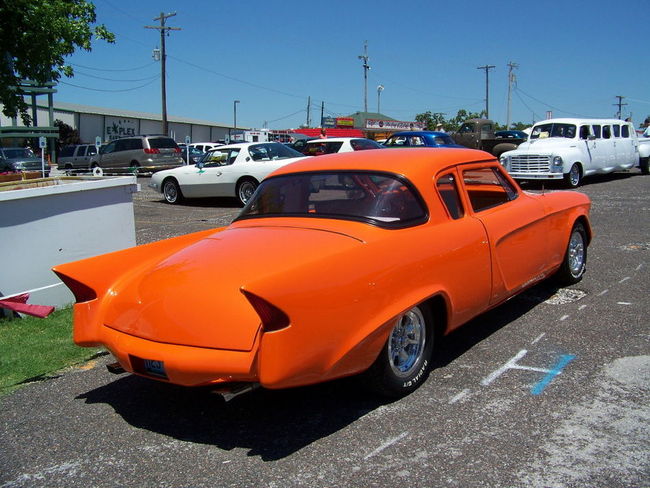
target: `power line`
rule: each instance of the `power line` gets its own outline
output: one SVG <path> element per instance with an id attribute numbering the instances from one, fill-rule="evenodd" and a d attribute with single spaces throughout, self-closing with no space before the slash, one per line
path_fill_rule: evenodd
<path id="1" fill-rule="evenodd" d="M 157 80 L 158 76 L 149 82 L 139 86 L 131 88 L 125 89 L 99 89 L 87 87 L 82 86 L 74 84 L 59 80 L 58 83 L 59 83 L 77 88 L 93 91 L 102 92 L 126 92 L 136 90 L 150 85 Z"/>
<path id="2" fill-rule="evenodd" d="M 144 78 L 136 79 L 117 79 L 102 77 L 81 72 L 82 71 L 78 71 L 74 74 L 78 74 L 92 78 L 97 79 L 114 82 L 136 82 L 147 81 L 151 80 L 160 76 L 158 74 Z"/>
<path id="3" fill-rule="evenodd" d="M 97 68 L 85 66 L 74 63 L 69 63 L 73 66 L 96 71 L 118 72 L 133 71 L 142 69 L 150 66 L 156 63 L 154 61 L 142 66 L 134 68 L 117 69 Z"/>

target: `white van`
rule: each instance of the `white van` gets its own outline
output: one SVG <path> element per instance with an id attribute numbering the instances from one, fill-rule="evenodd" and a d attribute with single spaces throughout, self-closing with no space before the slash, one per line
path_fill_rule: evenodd
<path id="1" fill-rule="evenodd" d="M 607 173 L 633 168 L 639 164 L 639 152 L 637 135 L 631 123 L 616 119 L 589 119 L 559 118 L 542 121 L 534 125 L 528 141 L 521 144 L 517 149 L 503 153 L 500 158 L 500 162 L 515 179 L 523 180 L 544 179 L 564 179 L 567 186 L 573 188 L 579 186 L 584 176 Z"/>

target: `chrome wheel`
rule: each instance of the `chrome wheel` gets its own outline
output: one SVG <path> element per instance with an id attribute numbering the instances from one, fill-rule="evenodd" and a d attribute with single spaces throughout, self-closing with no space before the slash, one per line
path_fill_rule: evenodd
<path id="1" fill-rule="evenodd" d="M 181 191 L 177 183 L 172 179 L 167 179 L 163 184 L 163 194 L 166 201 L 171 204 L 174 204 L 178 202 L 182 196 Z"/>
<path id="2" fill-rule="evenodd" d="M 583 235 L 578 228 L 574 228 L 570 240 L 567 252 L 568 267 L 571 274 L 574 278 L 581 276 L 584 271 L 585 263 L 585 244 Z"/>
<path id="3" fill-rule="evenodd" d="M 581 169 L 579 164 L 576 163 L 571 166 L 569 173 L 565 175 L 565 179 L 566 183 L 570 188 L 574 188 L 578 187 L 581 181 Z"/>
<path id="4" fill-rule="evenodd" d="M 569 285 L 577 283 L 582 279 L 586 270 L 588 240 L 587 233 L 583 224 L 579 222 L 574 225 L 571 231 L 563 262 L 556 275 L 556 281 L 561 285 Z"/>
<path id="5" fill-rule="evenodd" d="M 420 367 L 420 360 L 423 354 L 425 348 L 426 338 L 426 323 L 423 315 L 419 308 L 415 307 L 403 315 L 397 322 L 392 331 L 388 341 L 388 355 L 390 366 L 396 376 L 403 377 L 410 376 L 416 369 Z"/>
<path id="6" fill-rule="evenodd" d="M 245 180 L 240 182 L 237 189 L 237 195 L 240 202 L 244 205 L 248 202 L 254 193 L 257 187 L 257 183 L 252 180 Z"/>

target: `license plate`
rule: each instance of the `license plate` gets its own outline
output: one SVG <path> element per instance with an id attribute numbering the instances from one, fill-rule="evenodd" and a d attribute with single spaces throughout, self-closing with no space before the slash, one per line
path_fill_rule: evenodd
<path id="1" fill-rule="evenodd" d="M 144 359 L 144 368 L 147 373 L 157 376 L 165 378 L 167 377 L 165 370 L 164 363 L 163 361 Z"/>

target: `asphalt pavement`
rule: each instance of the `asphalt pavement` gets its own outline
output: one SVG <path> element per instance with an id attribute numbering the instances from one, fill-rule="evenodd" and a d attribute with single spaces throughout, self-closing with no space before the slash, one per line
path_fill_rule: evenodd
<path id="1" fill-rule="evenodd" d="M 149 486 L 180 487 L 368 487 L 399 486 L 464 487 L 650 487 L 650 365 L 648 293 L 650 289 L 650 178 L 635 171 L 586 179 L 580 190 L 592 197 L 592 223 L 595 234 L 588 256 L 588 271 L 581 283 L 563 290 L 544 283 L 475 319 L 444 340 L 429 380 L 413 394 L 392 403 L 367 395 L 353 379 L 282 391 L 257 390 L 226 403 L 205 390 L 179 388 L 130 375 L 115 376 L 106 371 L 107 355 L 28 385 L 0 399 L 0 487 Z M 240 209 L 233 200 L 201 200 L 178 206 L 167 205 L 139 178 L 143 190 L 133 197 L 138 244 L 228 224 Z"/>

